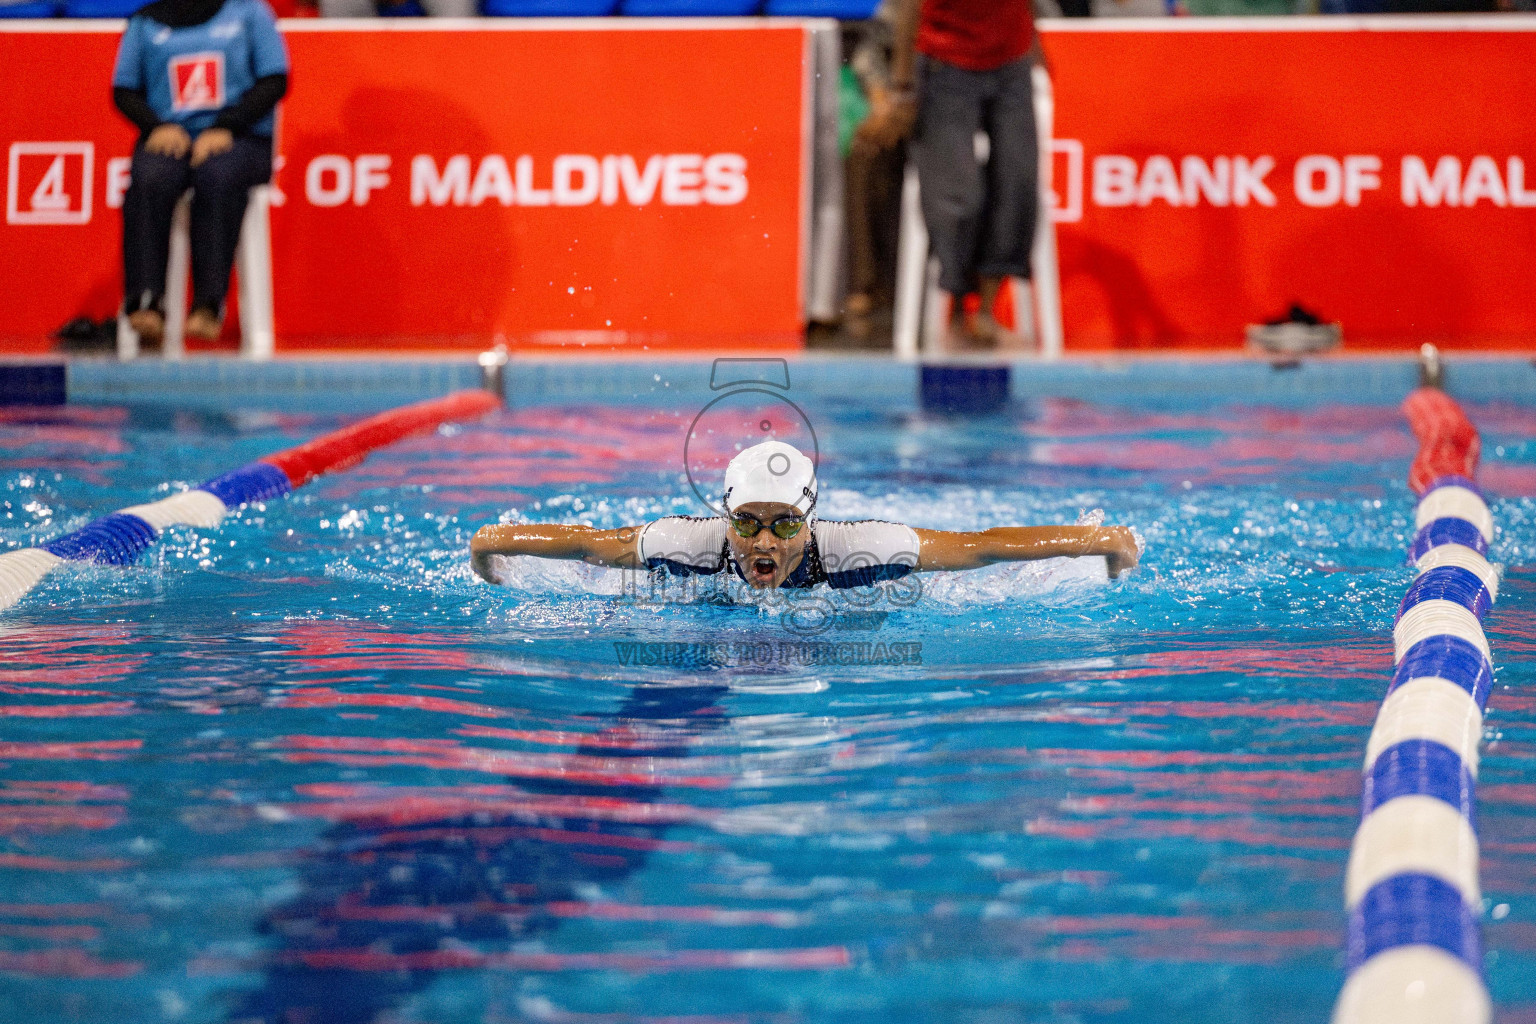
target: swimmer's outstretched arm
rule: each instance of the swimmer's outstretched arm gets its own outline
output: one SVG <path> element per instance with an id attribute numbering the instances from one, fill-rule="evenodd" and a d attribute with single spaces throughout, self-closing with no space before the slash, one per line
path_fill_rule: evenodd
<path id="1" fill-rule="evenodd" d="M 603 530 L 577 525 L 540 525 L 499 524 L 483 527 L 477 531 L 471 542 L 471 564 L 476 573 L 489 582 L 497 582 L 491 572 L 490 555 L 523 555 L 559 559 L 582 560 L 591 564 L 619 568 L 640 567 L 638 547 L 639 527 L 627 527 L 615 530 Z"/>
<path id="2" fill-rule="evenodd" d="M 1104 555 L 1111 578 L 1135 567 L 1139 560 L 1139 550 L 1132 532 L 1124 527 L 1057 526 L 1000 527 L 978 532 L 950 532 L 919 529 L 915 531 L 921 543 L 918 571 L 961 570 L 972 569 L 1004 561 L 1024 561 L 1059 557 Z"/>

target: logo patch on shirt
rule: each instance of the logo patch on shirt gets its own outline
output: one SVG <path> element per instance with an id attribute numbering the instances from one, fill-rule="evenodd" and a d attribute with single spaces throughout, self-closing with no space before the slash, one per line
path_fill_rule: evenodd
<path id="1" fill-rule="evenodd" d="M 168 65 L 173 109 L 178 112 L 187 112 L 222 109 L 225 104 L 224 54 L 214 51 L 181 55 L 171 58 Z"/>

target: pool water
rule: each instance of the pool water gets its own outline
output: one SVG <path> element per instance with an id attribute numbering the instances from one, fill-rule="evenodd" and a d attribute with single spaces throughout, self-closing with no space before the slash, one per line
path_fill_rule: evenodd
<path id="1" fill-rule="evenodd" d="M 935 529 L 1104 519 L 1134 526 L 1147 543 L 1142 568 L 1117 583 L 1064 563 L 926 576 L 857 598 L 819 593 L 814 607 L 673 587 L 586 566 L 509 560 L 500 589 L 477 581 L 464 558 L 473 530 L 496 520 L 618 526 L 701 509 L 681 454 L 703 384 L 602 400 L 527 405 L 411 440 L 210 530 L 175 529 L 133 568 L 64 566 L 0 620 L 0 1017 L 6 1021 L 559 1022 L 1312 1022 L 1326 1018 L 1343 977 L 1342 871 L 1358 817 L 1359 761 L 1390 672 L 1392 617 L 1409 580 L 1411 434 L 1392 405 L 1263 404 L 1237 394 L 1151 403 L 1038 399 L 970 420 L 928 416 L 878 389 L 833 388 L 800 401 L 819 445 L 825 518 L 885 517 Z M 1484 436 L 1485 474 L 1507 576 L 1487 626 L 1498 667 L 1480 779 L 1486 965 L 1503 1021 L 1536 1021 L 1536 570 L 1536 413 L 1511 403 L 1468 406 Z M 346 422 L 369 405 L 316 416 L 243 409 L 234 391 L 225 410 L 84 406 L 0 415 L 0 537 L 8 547 L 40 542 L 103 512 L 163 495 Z"/>

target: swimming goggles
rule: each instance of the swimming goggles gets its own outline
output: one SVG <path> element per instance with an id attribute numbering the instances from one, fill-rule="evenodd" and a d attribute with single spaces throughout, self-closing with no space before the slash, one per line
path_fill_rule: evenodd
<path id="1" fill-rule="evenodd" d="M 745 513 L 732 513 L 730 520 L 732 527 L 739 536 L 746 539 L 753 538 L 765 528 L 770 529 L 776 537 L 787 540 L 796 536 L 804 526 L 806 521 L 806 515 L 788 516 L 781 516 L 768 523 L 764 523 L 755 517 Z"/>
<path id="2" fill-rule="evenodd" d="M 732 527 L 741 538 L 748 539 L 757 536 L 764 528 L 768 528 L 780 539 L 791 539 L 799 533 L 813 513 L 817 502 L 817 496 L 806 487 L 802 493 L 811 499 L 804 514 L 779 516 L 770 523 L 765 523 L 750 514 L 733 511 L 729 505 L 730 492 L 728 489 L 723 499 L 724 508 Z"/>

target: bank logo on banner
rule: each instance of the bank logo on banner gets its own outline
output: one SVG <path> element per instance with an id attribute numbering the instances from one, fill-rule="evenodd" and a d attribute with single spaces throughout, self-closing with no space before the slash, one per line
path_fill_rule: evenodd
<path id="1" fill-rule="evenodd" d="M 91 218 L 94 159 L 94 144 L 90 142 L 15 142 L 10 145 L 8 158 L 6 223 L 21 225 L 55 225 L 88 224 Z"/>
<path id="2" fill-rule="evenodd" d="M 225 104 L 224 57 L 223 52 L 211 51 L 176 56 L 171 59 L 168 66 L 172 95 L 173 109 L 180 112 L 222 109 Z"/>
<path id="3" fill-rule="evenodd" d="M 1083 217 L 1084 179 L 1084 147 L 1081 141 L 1073 139 L 1053 139 L 1050 144 L 1050 170 L 1048 204 L 1053 222 L 1061 223 L 1073 223 L 1081 221 Z"/>

